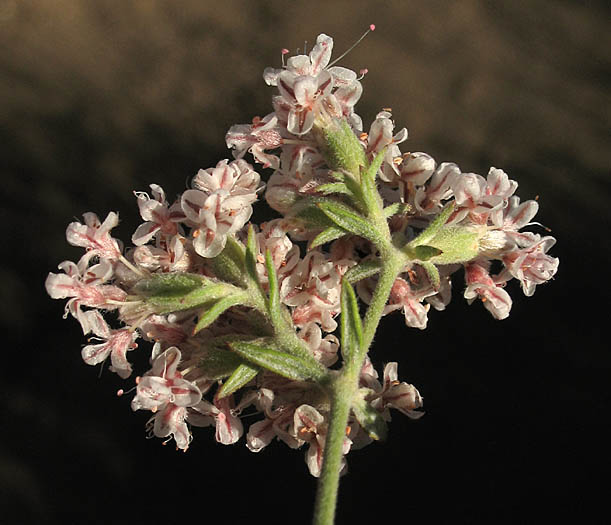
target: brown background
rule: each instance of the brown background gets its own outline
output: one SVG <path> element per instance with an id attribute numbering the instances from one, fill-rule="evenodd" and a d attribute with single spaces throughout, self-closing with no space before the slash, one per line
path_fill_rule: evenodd
<path id="1" fill-rule="evenodd" d="M 275 2 L 0 0 L 0 62 L 1 226 L 6 252 L 0 268 L 2 295 L 0 311 L 5 337 L 1 404 L 5 430 L 0 441 L 0 500 L 10 523 L 125 523 L 185 515 L 202 522 L 221 510 L 229 523 L 308 523 L 314 483 L 307 476 L 302 454 L 277 446 L 254 456 L 241 444 L 228 448 L 214 443 L 209 430 L 196 430 L 194 444 L 186 455 L 144 439 L 145 414 L 131 414 L 127 400 L 113 397 L 121 383 L 106 371 L 101 376 L 79 360 L 82 338 L 74 321 L 61 321 L 62 305 L 47 298 L 41 284 L 59 261 L 80 256 L 63 241 L 64 226 L 84 211 L 121 212 L 120 236 L 126 240 L 140 221 L 132 192 L 157 181 L 174 196 L 194 173 L 228 156 L 222 137 L 229 126 L 269 112 L 271 91 L 260 78 L 264 66 L 279 64 L 282 46 L 294 51 L 322 31 L 335 37 L 337 57 L 374 21 L 378 29 L 341 63 L 356 70 L 369 68 L 358 110 L 367 126 L 380 108 L 391 106 L 398 127 L 407 126 L 411 139 L 401 147 L 457 162 L 464 171 L 487 172 L 489 166 L 501 167 L 519 182 L 522 199 L 540 197 L 539 220 L 553 229 L 561 262 L 558 277 L 528 300 L 513 286 L 514 309 L 509 320 L 495 323 L 480 305 L 465 306 L 457 282 L 454 302 L 446 312 L 432 314 L 429 332 L 407 330 L 398 317 L 386 321 L 374 352 L 376 363 L 399 359 L 401 376 L 417 385 L 425 398 L 427 417 L 414 423 L 395 416 L 388 442 L 349 455 L 350 471 L 342 486 L 340 523 L 362 523 L 369 512 L 380 522 L 528 523 L 574 512 L 581 520 L 603 503 L 604 486 L 592 483 L 597 473 L 608 471 L 608 453 L 602 448 L 610 405 L 607 386 L 611 369 L 607 339 L 609 293 L 609 153 L 611 30 L 606 2 L 516 1 Z"/>

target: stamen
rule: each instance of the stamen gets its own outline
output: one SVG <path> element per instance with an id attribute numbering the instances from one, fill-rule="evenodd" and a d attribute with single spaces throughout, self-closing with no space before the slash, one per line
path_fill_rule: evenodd
<path id="1" fill-rule="evenodd" d="M 336 64 L 336 63 L 342 59 L 360 43 L 369 33 L 375 30 L 375 25 L 371 23 L 368 29 L 351 47 L 326 67 L 329 68 Z"/>
<path id="2" fill-rule="evenodd" d="M 136 267 L 122 255 L 121 255 L 119 259 L 125 266 L 141 277 L 144 277 L 148 274 Z"/>
<path id="3" fill-rule="evenodd" d="M 285 68 L 285 58 L 284 60 L 285 55 L 289 53 L 289 50 L 285 48 L 284 47 L 281 51 L 281 54 L 282 68 Z"/>
<path id="4" fill-rule="evenodd" d="M 368 69 L 366 68 L 362 68 L 364 69 L 359 70 L 360 75 L 357 79 L 357 80 L 361 81 L 368 72 Z"/>

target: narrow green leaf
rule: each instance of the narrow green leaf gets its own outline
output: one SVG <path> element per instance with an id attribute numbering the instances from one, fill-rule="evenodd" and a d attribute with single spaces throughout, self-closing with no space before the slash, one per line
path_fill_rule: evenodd
<path id="1" fill-rule="evenodd" d="M 348 188 L 345 183 L 339 182 L 329 183 L 321 185 L 316 187 L 316 191 L 326 195 L 336 193 L 352 196 L 352 192 Z"/>
<path id="2" fill-rule="evenodd" d="M 246 249 L 245 256 L 245 262 L 246 270 L 248 275 L 252 281 L 259 282 L 258 276 L 256 268 L 256 239 L 254 229 L 251 223 L 248 229 L 248 233 Z"/>
<path id="3" fill-rule="evenodd" d="M 164 314 L 197 308 L 240 290 L 231 284 L 214 282 L 206 278 L 189 274 L 161 274 L 139 282 L 133 291 L 144 297 L 144 301 L 158 314 Z"/>
<path id="4" fill-rule="evenodd" d="M 268 314 L 269 313 L 273 326 L 279 326 L 282 322 L 282 315 L 279 291 L 279 287 L 277 275 L 271 252 L 268 248 L 265 254 L 265 259 L 268 277 L 269 287 Z"/>
<path id="5" fill-rule="evenodd" d="M 138 281 L 134 288 L 134 292 L 139 295 L 150 296 L 182 296 L 210 282 L 209 279 L 199 275 L 184 273 L 163 273 L 161 274 L 155 274 L 149 278 Z"/>
<path id="6" fill-rule="evenodd" d="M 367 168 L 363 171 L 362 176 L 363 182 L 370 186 L 373 185 L 375 186 L 375 182 L 376 176 L 384 160 L 386 153 L 386 148 L 377 153 Z"/>
<path id="7" fill-rule="evenodd" d="M 437 290 L 440 288 L 440 276 L 439 272 L 437 268 L 433 263 L 427 261 L 419 263 L 425 271 L 430 282 L 434 289 Z"/>
<path id="8" fill-rule="evenodd" d="M 394 203 L 384 208 L 383 212 L 385 217 L 385 218 L 389 218 L 395 215 L 407 213 L 411 208 L 409 204 L 401 203 Z"/>
<path id="9" fill-rule="evenodd" d="M 217 398 L 221 399 L 221 398 L 229 396 L 244 386 L 257 376 L 260 370 L 259 368 L 245 363 L 238 366 L 227 380 L 223 384 L 217 393 Z"/>
<path id="10" fill-rule="evenodd" d="M 220 299 L 209 308 L 203 311 L 194 329 L 193 334 L 194 335 L 214 322 L 220 315 L 233 306 L 247 303 L 247 295 L 244 293 L 236 293 Z"/>
<path id="11" fill-rule="evenodd" d="M 330 219 L 338 226 L 354 234 L 361 236 L 377 244 L 381 241 L 380 235 L 370 222 L 350 207 L 335 201 L 328 200 L 328 201 L 318 203 L 318 206 L 323 212 Z"/>
<path id="12" fill-rule="evenodd" d="M 290 211 L 288 215 L 302 220 L 309 229 L 322 229 L 335 225 L 322 211 L 318 206 L 319 202 L 324 202 L 331 199 L 324 197 L 306 197 L 308 198 L 301 199 Z"/>
<path id="13" fill-rule="evenodd" d="M 229 345 L 231 349 L 241 357 L 260 367 L 271 371 L 279 375 L 289 379 L 301 381 L 310 380 L 319 381 L 323 379 L 327 373 L 325 368 L 313 358 L 298 357 L 293 355 L 251 342 L 236 342 Z"/>
<path id="14" fill-rule="evenodd" d="M 349 233 L 342 228 L 335 226 L 330 226 L 318 234 L 310 243 L 310 249 L 312 249 L 337 239 Z"/>
<path id="15" fill-rule="evenodd" d="M 408 246 L 413 247 L 428 244 L 436 236 L 439 231 L 445 224 L 453 212 L 455 205 L 454 201 L 451 201 L 440 213 L 425 230 L 420 233 L 417 237 L 408 244 Z"/>
<path id="16" fill-rule="evenodd" d="M 341 315 L 340 323 L 341 345 L 344 358 L 348 360 L 363 347 L 363 333 L 362 322 L 359 313 L 358 304 L 354 290 L 347 279 L 343 279 L 340 299 Z"/>
<path id="17" fill-rule="evenodd" d="M 357 265 L 350 268 L 343 277 L 347 280 L 352 284 L 353 284 L 359 281 L 377 274 L 381 268 L 381 261 L 378 259 L 373 259 L 369 260 L 366 260 Z"/>
<path id="18" fill-rule="evenodd" d="M 377 440 L 382 440 L 386 439 L 388 431 L 387 424 L 383 417 L 365 398 L 375 392 L 371 389 L 365 388 L 360 388 L 356 394 L 351 407 L 354 414 L 361 427 L 365 430 L 372 439 Z"/>

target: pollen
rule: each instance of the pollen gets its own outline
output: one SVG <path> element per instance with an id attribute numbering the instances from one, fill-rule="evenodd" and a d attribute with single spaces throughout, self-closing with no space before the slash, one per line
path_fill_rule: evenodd
<path id="1" fill-rule="evenodd" d="M 197 230 L 194 230 L 192 234 L 193 236 L 193 238 L 197 238 L 201 233 L 201 230 L 199 229 L 195 229 Z"/>

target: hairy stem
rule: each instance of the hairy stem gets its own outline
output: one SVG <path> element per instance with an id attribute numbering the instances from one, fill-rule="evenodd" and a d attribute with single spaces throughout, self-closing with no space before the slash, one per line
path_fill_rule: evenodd
<path id="1" fill-rule="evenodd" d="M 360 373 L 363 363 L 373 339 L 381 318 L 393 284 L 404 264 L 404 259 L 389 246 L 383 257 L 382 270 L 372 300 L 365 316 L 363 330 L 363 346 L 347 361 L 339 374 L 331 384 L 331 407 L 328 430 L 326 438 L 322 471 L 318 484 L 314 515 L 314 525 L 333 525 L 339 485 L 340 470 L 343 456 L 342 449 L 349 418 L 352 401 L 357 390 Z"/>

